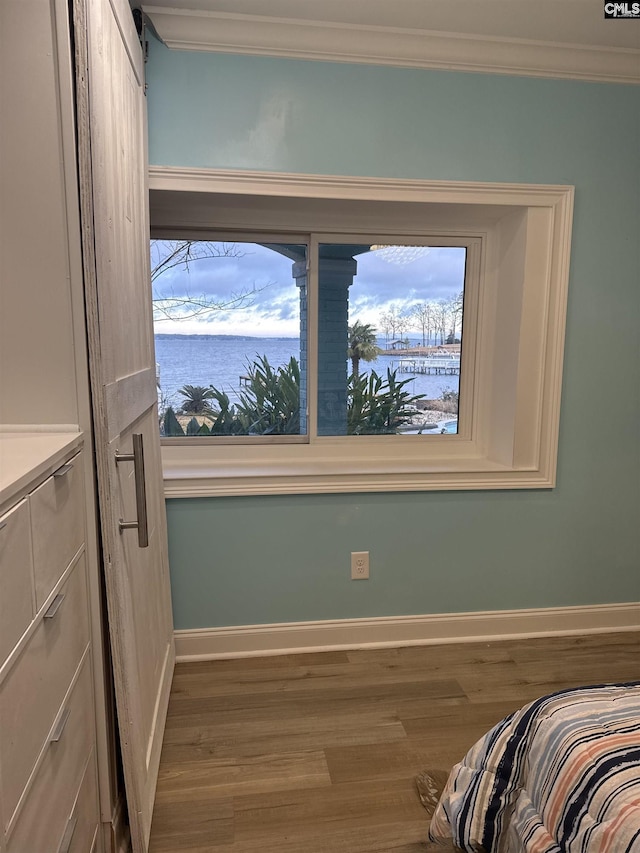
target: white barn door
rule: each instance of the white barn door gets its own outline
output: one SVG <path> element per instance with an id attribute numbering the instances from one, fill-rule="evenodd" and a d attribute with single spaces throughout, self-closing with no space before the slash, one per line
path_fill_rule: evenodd
<path id="1" fill-rule="evenodd" d="M 144 61 L 127 0 L 74 0 L 80 179 L 91 376 L 95 426 L 99 501 L 112 658 L 127 800 L 134 853 L 145 853 L 148 847 L 159 761 L 175 655 L 169 581 L 165 514 L 159 440 L 150 282 Z"/>

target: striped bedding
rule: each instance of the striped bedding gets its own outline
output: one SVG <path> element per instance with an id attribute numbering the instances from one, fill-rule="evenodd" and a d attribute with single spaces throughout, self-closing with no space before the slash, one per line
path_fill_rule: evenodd
<path id="1" fill-rule="evenodd" d="M 463 850 L 493 853 L 603 853 L 640 852 L 640 682 L 566 690 L 537 700 L 500 722 L 469 751 L 463 760 L 453 768 L 432 819 L 429 834 L 431 840 L 450 839 Z"/>

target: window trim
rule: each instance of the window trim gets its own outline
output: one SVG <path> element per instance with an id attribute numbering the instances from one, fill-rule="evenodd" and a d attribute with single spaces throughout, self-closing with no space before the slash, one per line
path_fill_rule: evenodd
<path id="1" fill-rule="evenodd" d="M 297 232 L 348 233 L 398 232 L 408 237 L 407 222 L 415 221 L 415 234 L 482 237 L 484 249 L 481 264 L 481 286 L 470 435 L 425 437 L 404 436 L 397 442 L 389 437 L 323 438 L 308 444 L 162 446 L 166 497 L 191 497 L 236 495 L 476 489 L 552 488 L 555 484 L 573 198 L 574 187 L 391 180 L 153 167 L 150 171 L 152 236 L 170 231 L 235 230 L 286 232 L 287 216 Z M 407 217 L 396 229 L 372 227 L 377 216 L 384 216 L 384 207 Z M 353 223 L 353 210 L 367 212 L 361 228 L 340 227 L 345 217 Z M 497 329 L 508 328 L 511 334 L 496 335 Z"/>

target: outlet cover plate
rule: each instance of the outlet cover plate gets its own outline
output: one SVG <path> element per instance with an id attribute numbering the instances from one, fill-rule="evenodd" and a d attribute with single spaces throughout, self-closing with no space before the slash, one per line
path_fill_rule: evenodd
<path id="1" fill-rule="evenodd" d="M 369 579 L 369 551 L 361 551 L 359 552 L 351 552 L 351 580 Z"/>

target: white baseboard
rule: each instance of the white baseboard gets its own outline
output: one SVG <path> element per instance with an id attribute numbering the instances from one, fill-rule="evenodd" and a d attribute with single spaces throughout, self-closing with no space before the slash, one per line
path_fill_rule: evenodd
<path id="1" fill-rule="evenodd" d="M 370 618 L 209 628 L 175 631 L 176 661 L 285 654 L 304 652 L 373 647 L 438 644 L 460 642 L 491 641 L 521 637 L 582 634 L 640 630 L 640 602 L 571 607 Z"/>

